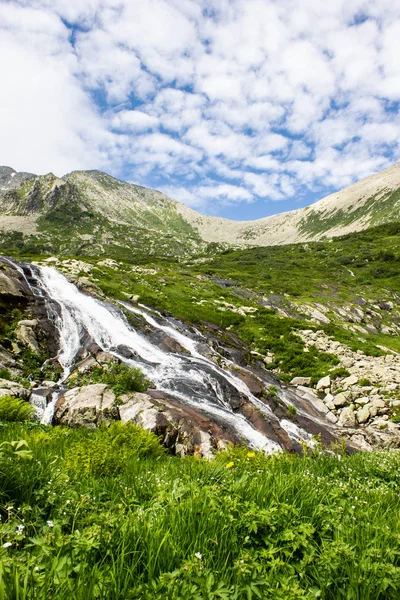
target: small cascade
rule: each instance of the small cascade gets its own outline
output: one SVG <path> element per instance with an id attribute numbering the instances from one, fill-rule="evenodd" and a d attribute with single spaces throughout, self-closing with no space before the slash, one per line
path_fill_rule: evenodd
<path id="1" fill-rule="evenodd" d="M 185 352 L 167 352 L 154 343 L 146 333 L 137 331 L 128 321 L 122 311 L 112 305 L 82 293 L 60 273 L 52 267 L 31 267 L 31 276 L 25 277 L 24 269 L 20 269 L 33 294 L 45 300 L 48 313 L 58 332 L 59 346 L 57 358 L 64 371 L 59 384 L 67 378 L 74 366 L 84 344 L 95 342 L 101 349 L 114 355 L 127 364 L 138 367 L 154 385 L 156 389 L 218 422 L 228 426 L 239 437 L 245 440 L 250 446 L 269 452 L 275 452 L 281 449 L 280 444 L 257 429 L 246 417 L 234 410 L 235 406 L 241 405 L 244 401 L 255 408 L 275 432 L 279 427 L 288 438 L 298 445 L 302 442 L 312 443 L 312 435 L 304 428 L 285 418 L 278 419 L 269 406 L 251 393 L 247 385 L 230 370 L 223 368 L 201 353 L 205 340 L 200 333 L 193 336 L 173 319 L 167 320 L 158 313 L 150 311 L 143 306 L 139 308 L 124 302 L 119 303 L 127 310 L 137 315 L 144 321 L 154 335 L 164 335 L 175 340 Z M 43 423 L 51 423 L 59 392 L 54 392 L 50 402 L 38 394 L 32 394 L 32 402 L 38 410 L 38 415 Z M 284 404 L 293 400 L 280 390 L 281 399 Z M 235 365 L 225 358 L 223 363 L 229 367 Z M 318 419 L 305 414 L 307 419 L 317 423 Z"/>

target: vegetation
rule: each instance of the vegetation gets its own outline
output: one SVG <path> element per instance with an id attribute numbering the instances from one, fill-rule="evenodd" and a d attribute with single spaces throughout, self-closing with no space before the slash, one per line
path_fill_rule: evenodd
<path id="1" fill-rule="evenodd" d="M 118 425 L 92 432 L 30 425 L 4 424 L 0 429 L 0 444 L 21 440 L 19 449 L 29 454 L 20 458 L 10 444 L 0 467 L 0 598 L 26 600 L 113 599 L 168 600 L 253 599 L 257 598 L 338 600 L 342 599 L 385 600 L 398 599 L 400 583 L 400 458 L 397 452 L 340 456 L 318 453 L 303 457 L 283 455 L 269 457 L 240 448 L 222 453 L 212 462 L 191 458 L 179 459 L 164 454 L 155 437 L 135 427 Z"/>
<path id="2" fill-rule="evenodd" d="M 78 373 L 70 378 L 68 383 L 70 387 L 82 386 L 97 383 L 103 383 L 109 385 L 113 390 L 117 399 L 122 395 L 133 391 L 140 392 L 145 392 L 148 388 L 150 383 L 139 369 L 130 367 L 123 363 L 112 363 L 102 366 L 94 366 L 89 372 L 82 373 Z"/>
<path id="3" fill-rule="evenodd" d="M 0 421 L 13 422 L 19 422 L 28 421 L 32 416 L 34 412 L 33 406 L 23 399 L 17 398 L 10 395 L 0 396 Z"/>

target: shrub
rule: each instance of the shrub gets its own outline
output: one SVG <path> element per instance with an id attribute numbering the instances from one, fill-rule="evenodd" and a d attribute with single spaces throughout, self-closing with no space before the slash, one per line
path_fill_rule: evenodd
<path id="1" fill-rule="evenodd" d="M 74 439 L 72 444 L 67 449 L 65 455 L 65 464 L 67 469 L 80 474 L 88 474 L 98 476 L 111 476 L 125 471 L 131 458 L 159 458 L 165 455 L 165 450 L 160 444 L 158 438 L 153 434 L 131 423 L 123 424 L 116 422 L 107 429 L 102 428 L 94 432 L 81 431 L 81 437 L 78 441 Z"/>
<path id="2" fill-rule="evenodd" d="M 70 386 L 77 386 L 87 385 L 94 383 L 104 383 L 110 386 L 113 390 L 117 398 L 123 394 L 134 391 L 139 392 L 144 392 L 148 389 L 150 382 L 145 377 L 143 373 L 137 368 L 132 368 L 123 363 L 109 363 L 103 367 L 99 366 L 95 367 L 88 373 L 78 375 L 70 378 Z"/>
<path id="3" fill-rule="evenodd" d="M 0 370 L 0 379 L 3 379 L 12 380 L 12 376 L 10 371 L 8 370 L 10 369 L 2 368 Z"/>
<path id="4" fill-rule="evenodd" d="M 25 400 L 8 395 L 0 397 L 0 421 L 17 422 L 21 422 L 29 420 L 32 416 L 34 412 L 34 408 Z"/>

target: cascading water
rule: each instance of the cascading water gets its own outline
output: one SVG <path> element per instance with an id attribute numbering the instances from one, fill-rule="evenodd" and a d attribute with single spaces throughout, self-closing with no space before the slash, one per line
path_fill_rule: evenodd
<path id="1" fill-rule="evenodd" d="M 231 398 L 244 399 L 253 405 L 265 418 L 267 422 L 274 423 L 286 432 L 287 436 L 294 441 L 312 443 L 312 436 L 308 432 L 284 418 L 279 421 L 268 406 L 253 395 L 244 382 L 228 370 L 222 368 L 201 354 L 199 344 L 193 339 L 180 331 L 173 321 L 162 320 L 159 314 L 156 320 L 145 307 L 139 309 L 123 302 L 124 308 L 138 315 L 147 322 L 153 332 L 161 332 L 176 340 L 186 352 L 182 353 L 165 352 L 143 334 L 138 332 L 129 323 L 122 312 L 115 307 L 81 292 L 61 274 L 51 267 L 33 267 L 34 282 L 24 276 L 34 295 L 45 299 L 49 317 L 53 320 L 59 335 L 59 345 L 58 360 L 63 369 L 62 382 L 68 377 L 82 348 L 83 339 L 94 341 L 102 349 L 115 355 L 123 362 L 139 367 L 158 389 L 201 412 L 227 425 L 251 446 L 269 452 L 280 451 L 281 446 L 256 429 L 243 415 L 234 412 L 230 402 Z M 35 402 L 41 404 L 42 422 L 51 422 L 57 398 L 55 394 L 49 405 L 45 406 L 39 397 Z"/>

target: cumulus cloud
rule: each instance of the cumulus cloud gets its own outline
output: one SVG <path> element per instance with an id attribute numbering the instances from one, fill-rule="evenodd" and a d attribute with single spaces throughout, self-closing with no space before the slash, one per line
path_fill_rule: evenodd
<path id="1" fill-rule="evenodd" d="M 207 211 L 231 204 L 286 200 L 317 191 L 321 196 L 383 168 L 399 158 L 400 120 L 399 116 L 400 90 L 400 5 L 389 0 L 338 0 L 322 3 L 316 0 L 167 0 L 9 0 L 0 4 L 0 74 L 2 85 L 0 92 L 0 162 L 22 170 L 62 173 L 77 168 L 101 168 L 118 176 L 163 190 L 187 204 Z"/>

